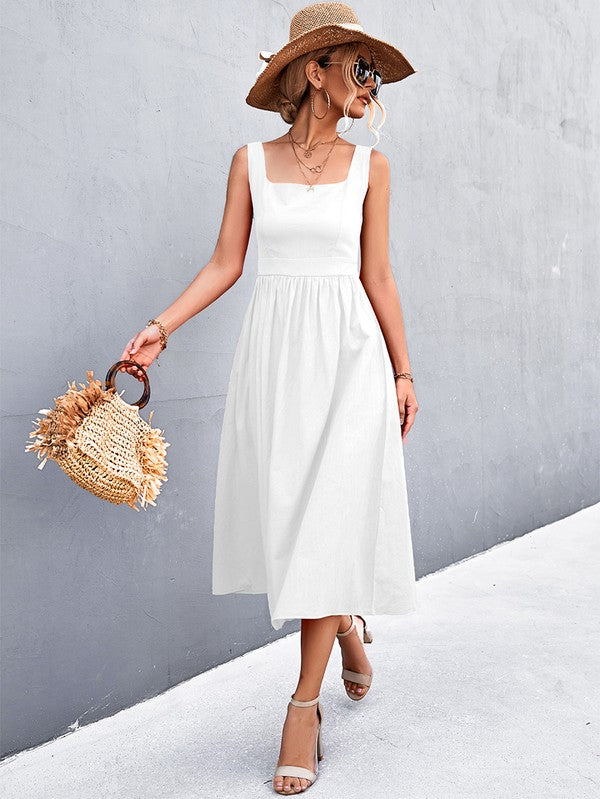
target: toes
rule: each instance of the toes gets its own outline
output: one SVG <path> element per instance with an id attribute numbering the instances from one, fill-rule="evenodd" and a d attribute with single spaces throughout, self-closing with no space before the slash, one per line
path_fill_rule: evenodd
<path id="1" fill-rule="evenodd" d="M 283 790 L 286 793 L 291 794 L 300 792 L 302 789 L 301 783 L 305 783 L 307 781 L 296 777 L 284 777 Z"/>
<path id="2" fill-rule="evenodd" d="M 345 685 L 350 692 L 361 695 L 365 692 L 365 687 L 361 684 L 345 681 Z"/>
<path id="3" fill-rule="evenodd" d="M 286 795 L 290 795 L 301 791 L 302 789 L 299 778 L 289 777 L 278 777 L 273 784 L 275 791 Z"/>

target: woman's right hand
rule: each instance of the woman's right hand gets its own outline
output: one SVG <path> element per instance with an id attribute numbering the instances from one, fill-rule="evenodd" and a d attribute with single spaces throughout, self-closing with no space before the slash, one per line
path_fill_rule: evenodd
<path id="1" fill-rule="evenodd" d="M 147 370 L 150 365 L 158 356 L 162 350 L 162 346 L 160 338 L 160 333 L 157 325 L 154 324 L 144 328 L 129 340 L 119 360 L 126 360 L 133 359 Z M 127 372 L 138 379 L 141 382 L 143 382 L 143 376 L 140 370 L 134 365 L 123 365 L 118 370 L 122 372 Z"/>

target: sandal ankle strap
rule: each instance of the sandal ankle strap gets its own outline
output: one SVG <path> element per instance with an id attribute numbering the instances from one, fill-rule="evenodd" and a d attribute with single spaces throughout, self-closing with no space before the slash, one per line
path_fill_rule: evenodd
<path id="1" fill-rule="evenodd" d="M 336 633 L 337 637 L 339 638 L 344 637 L 351 633 L 352 631 L 356 626 L 355 618 L 352 614 L 351 616 L 352 621 L 350 627 L 345 631 L 341 633 Z"/>
<path id="2" fill-rule="evenodd" d="M 320 694 L 314 699 L 306 701 L 302 701 L 294 699 L 293 694 L 290 701 L 294 705 L 300 707 L 304 707 L 311 706 L 317 704 L 320 699 Z"/>

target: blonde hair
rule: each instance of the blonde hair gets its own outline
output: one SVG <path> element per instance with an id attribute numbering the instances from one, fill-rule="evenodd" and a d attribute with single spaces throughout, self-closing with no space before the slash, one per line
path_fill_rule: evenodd
<path id="1" fill-rule="evenodd" d="M 285 122 L 291 125 L 295 120 L 299 109 L 302 103 L 309 94 L 311 84 L 305 73 L 305 65 L 312 60 L 317 60 L 323 68 L 327 68 L 327 63 L 325 57 L 331 55 L 334 51 L 338 53 L 341 63 L 343 79 L 349 90 L 343 109 L 345 120 L 349 120 L 348 111 L 351 104 L 356 97 L 360 88 L 353 77 L 353 65 L 356 61 L 362 42 L 351 42 L 341 45 L 336 45 L 311 51 L 296 58 L 287 65 L 281 74 L 279 82 L 279 96 L 277 100 L 278 111 Z M 386 115 L 385 107 L 378 98 L 371 95 L 368 106 L 369 110 L 368 129 L 375 136 L 378 143 L 380 136 L 379 131 L 385 121 Z M 378 106 L 382 114 L 381 121 L 377 127 L 373 127 L 373 121 L 375 114 L 375 106 Z"/>

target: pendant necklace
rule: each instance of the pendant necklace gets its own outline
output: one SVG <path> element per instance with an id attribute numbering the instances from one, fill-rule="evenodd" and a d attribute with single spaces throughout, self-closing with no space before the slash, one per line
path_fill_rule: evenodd
<path id="1" fill-rule="evenodd" d="M 314 187 L 323 171 L 334 147 L 340 137 L 339 135 L 332 141 L 332 145 L 322 163 L 314 166 L 309 166 L 305 164 L 299 159 L 294 147 L 295 140 L 294 140 L 289 131 L 288 132 L 291 142 L 292 149 L 302 175 L 305 181 L 308 185 L 307 191 L 314 191 Z M 312 183 L 307 179 L 302 169 L 302 167 L 309 169 L 312 172 L 318 175 L 317 179 Z M 314 145 L 312 149 L 313 149 L 318 145 Z"/>

